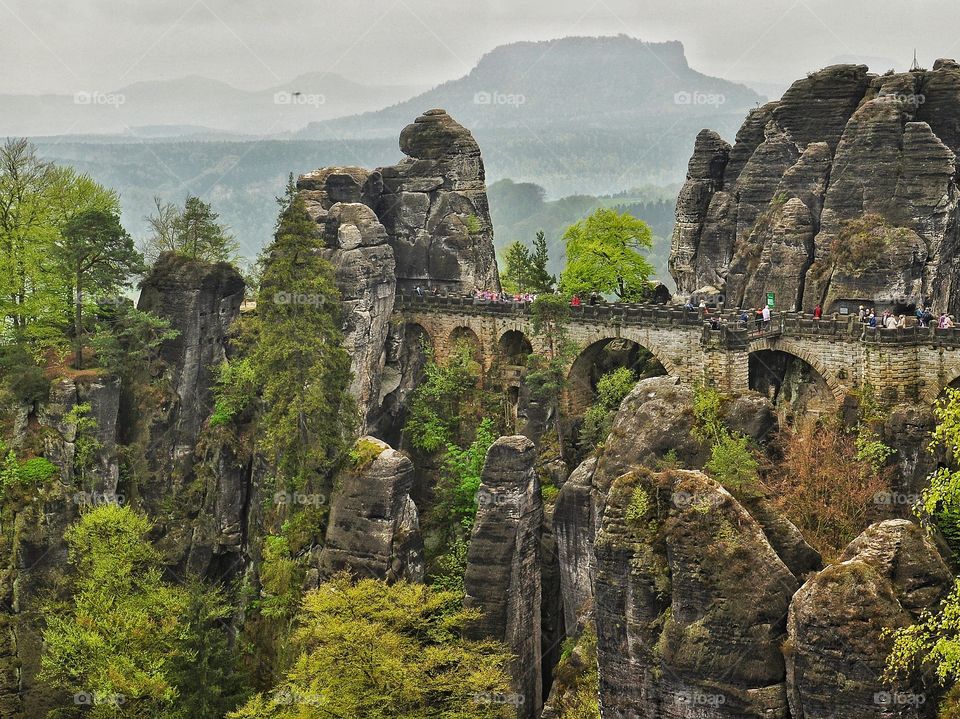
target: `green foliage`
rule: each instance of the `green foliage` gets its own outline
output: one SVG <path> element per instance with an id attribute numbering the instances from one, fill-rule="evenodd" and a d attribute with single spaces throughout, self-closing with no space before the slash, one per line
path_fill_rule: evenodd
<path id="1" fill-rule="evenodd" d="M 612 294 L 622 301 L 640 301 L 649 293 L 649 277 L 653 274 L 653 268 L 641 252 L 652 247 L 652 234 L 648 224 L 626 213 L 600 207 L 586 219 L 571 226 L 565 234 L 567 265 L 560 277 L 560 287 L 567 296 L 578 294 L 582 296 L 594 291 L 603 295 Z"/>
<path id="2" fill-rule="evenodd" d="M 10 138 L 0 148 L 0 344 L 11 342 L 23 343 L 29 354 L 37 359 L 47 348 L 64 346 L 67 342 L 66 330 L 73 324 L 76 333 L 77 281 L 77 264 L 81 272 L 81 288 L 96 291 L 106 284 L 112 289 L 127 280 L 113 275 L 107 267 L 123 270 L 122 236 L 112 222 L 119 212 L 119 199 L 116 193 L 102 187 L 86 176 L 41 160 L 28 140 Z M 99 245 L 101 252 L 93 255 L 84 248 Z"/>
<path id="3" fill-rule="evenodd" d="M 758 479 L 758 462 L 749 444 L 749 438 L 742 435 L 734 435 L 728 432 L 721 435 L 718 441 L 712 446 L 710 458 L 704 467 L 705 471 L 729 490 L 739 493 L 752 490 Z"/>
<path id="4" fill-rule="evenodd" d="M 299 563 L 292 557 L 288 540 L 283 536 L 269 535 L 264 538 L 262 553 L 262 561 L 260 570 L 261 598 L 256 605 L 265 617 L 277 619 L 290 619 L 299 605 L 303 575 L 303 570 Z"/>
<path id="5" fill-rule="evenodd" d="M 5 395 L 20 403 L 32 404 L 46 400 L 49 393 L 50 383 L 44 376 L 42 368 L 28 350 L 24 343 L 4 345 L 0 340 L 0 400 Z"/>
<path id="6" fill-rule="evenodd" d="M 46 623 L 40 680 L 69 694 L 93 697 L 92 707 L 69 705 L 58 711 L 58 716 L 72 716 L 81 710 L 94 719 L 156 717 L 179 719 L 223 716 L 217 713 L 233 706 L 224 693 L 235 682 L 227 677 L 225 644 L 215 636 L 218 622 L 230 613 L 220 594 L 195 583 L 187 589 L 164 582 L 161 557 L 146 538 L 152 526 L 146 518 L 129 508 L 109 503 L 89 511 L 64 533 L 74 574 L 71 599 L 62 603 L 51 602 L 45 610 Z M 224 681 L 220 688 L 206 686 L 204 679 Z"/>
<path id="7" fill-rule="evenodd" d="M 637 380 L 632 371 L 624 367 L 620 367 L 603 375 L 597 382 L 597 397 L 595 403 L 585 412 L 583 425 L 580 432 L 580 443 L 582 447 L 592 447 L 599 446 L 609 433 L 616 410 L 635 385 Z"/>
<path id="8" fill-rule="evenodd" d="M 930 669 L 943 684 L 951 684 L 960 680 L 960 580 L 958 580 L 938 611 L 925 611 L 917 623 L 890 633 L 894 639 L 892 648 L 887 658 L 886 678 L 892 681 L 909 675 L 918 668 Z"/>
<path id="9" fill-rule="evenodd" d="M 483 230 L 479 219 L 476 215 L 470 214 L 462 217 L 463 223 L 470 235 L 474 235 L 478 234 Z"/>
<path id="10" fill-rule="evenodd" d="M 8 450 L 4 443 L 0 440 L 0 499 L 7 497 L 12 492 L 19 492 L 43 485 L 58 473 L 58 469 L 54 464 L 44 457 L 33 457 L 20 462 L 12 448 Z"/>
<path id="11" fill-rule="evenodd" d="M 467 342 L 458 342 L 447 361 L 441 364 L 430 359 L 426 364 L 424 378 L 411 397 L 409 414 L 403 430 L 414 447 L 425 452 L 443 450 L 466 435 L 464 424 L 473 413 L 479 400 L 479 381 L 481 369 L 474 357 L 473 350 Z"/>
<path id="12" fill-rule="evenodd" d="M 179 333 L 171 329 L 169 320 L 136 309 L 130 301 L 101 305 L 98 309 L 97 327 L 90 341 L 95 353 L 98 365 L 126 379 L 141 375 L 150 376 L 156 364 L 157 354 L 162 343 L 176 338 Z"/>
<path id="13" fill-rule="evenodd" d="M 243 708 L 230 715 L 231 719 L 305 719 L 309 717 L 379 717 L 383 719 L 422 719 L 426 717 L 457 719 L 489 719 L 516 714 L 512 707 L 480 701 L 476 698 L 510 691 L 506 668 L 509 657 L 505 647 L 492 641 L 464 640 L 463 628 L 478 617 L 476 612 L 462 609 L 457 593 L 433 590 L 430 586 L 401 582 L 391 585 L 368 578 L 355 583 L 341 574 L 306 595 L 293 642 L 299 655 L 271 693 L 253 697 Z"/>
<path id="14" fill-rule="evenodd" d="M 742 494 L 756 491 L 759 464 L 748 437 L 731 432 L 723 420 L 722 415 L 723 395 L 715 389 L 704 385 L 698 385 L 694 391 L 693 412 L 698 424 L 694 429 L 695 436 L 710 444 L 711 455 L 704 467 L 705 471 L 730 491 Z"/>
<path id="15" fill-rule="evenodd" d="M 182 209 L 171 203 L 164 203 L 158 198 L 154 198 L 156 212 L 146 219 L 151 231 L 144 245 L 144 253 L 152 263 L 164 252 L 171 252 L 197 261 L 210 263 L 225 262 L 237 264 L 239 247 L 226 226 L 218 221 L 219 215 L 213 211 L 212 206 L 195 196 L 187 196 Z"/>
<path id="16" fill-rule="evenodd" d="M 94 298 L 115 295 L 123 288 L 129 286 L 129 277 L 146 271 L 142 255 L 136 250 L 133 240 L 120 224 L 119 213 L 97 209 L 90 209 L 76 214 L 66 223 L 61 235 L 53 244 L 56 261 L 72 299 L 74 318 L 73 330 L 76 368 L 83 368 L 83 350 L 87 329 L 84 324 L 84 307 L 91 301 L 87 293 Z"/>
<path id="17" fill-rule="evenodd" d="M 364 469 L 370 465 L 383 451 L 383 447 L 378 443 L 361 437 L 354 445 L 350 452 L 350 461 L 355 471 Z"/>
<path id="18" fill-rule="evenodd" d="M 304 202 L 291 184 L 281 204 L 275 237 L 261 259 L 262 273 L 256 313 L 244 327 L 239 341 L 241 360 L 236 371 L 227 369 L 231 382 L 220 387 L 218 398 L 224 400 L 216 415 L 217 423 L 228 421 L 252 394 L 254 387 L 259 389 L 258 448 L 276 469 L 279 487 L 302 488 L 329 475 L 345 459 L 352 430 L 356 423 L 355 406 L 348 392 L 351 377 L 349 356 L 343 346 L 340 300 L 332 266 L 319 255 L 322 247 L 316 223 L 309 218 Z"/>
<path id="19" fill-rule="evenodd" d="M 232 362 L 227 359 L 218 367 L 213 391 L 214 395 L 214 409 L 209 420 L 211 428 L 230 424 L 235 418 L 246 410 L 255 402 L 259 386 L 257 373 L 249 358 L 241 358 Z"/>
<path id="20" fill-rule="evenodd" d="M 494 429 L 494 421 L 485 417 L 477 428 L 474 440 L 466 448 L 462 448 L 451 442 L 447 447 L 443 460 L 439 479 L 436 486 L 435 516 L 440 519 L 444 526 L 461 526 L 467 533 L 472 526 L 477 509 L 477 492 L 481 484 L 481 476 L 487 452 L 498 436 Z"/>
<path id="21" fill-rule="evenodd" d="M 102 444 L 97 436 L 97 423 L 95 419 L 88 416 L 92 409 L 90 403 L 81 403 L 73 406 L 66 414 L 64 420 L 67 424 L 75 427 L 74 455 L 73 462 L 74 470 L 78 478 L 83 482 L 92 468 L 98 453 L 102 448 Z"/>
<path id="22" fill-rule="evenodd" d="M 564 643 L 561 659 L 555 670 L 555 691 L 551 703 L 558 712 L 558 719 L 600 719 L 598 702 L 599 688 L 599 676 L 597 660 L 597 640 L 595 626 L 590 622 L 576 639 L 569 637 Z"/>
<path id="23" fill-rule="evenodd" d="M 651 508 L 651 503 L 649 495 L 643 487 L 638 485 L 633 490 L 630 501 L 625 512 L 625 518 L 631 525 L 636 526 L 640 525 Z"/>
<path id="24" fill-rule="evenodd" d="M 501 272 L 501 284 L 506 291 L 514 293 L 530 292 L 535 294 L 552 293 L 556 278 L 548 272 L 549 255 L 544 233 L 538 231 L 532 251 L 520 241 L 511 242 L 503 251 L 503 260 L 504 268 Z"/>

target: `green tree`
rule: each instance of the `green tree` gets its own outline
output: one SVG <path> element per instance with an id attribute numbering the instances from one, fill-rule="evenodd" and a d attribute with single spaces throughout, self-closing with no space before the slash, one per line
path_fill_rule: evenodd
<path id="1" fill-rule="evenodd" d="M 523 293 L 528 291 L 531 268 L 531 255 L 529 249 L 521 241 L 515 241 L 506 246 L 504 253 L 504 268 L 501 272 L 501 284 L 506 291 L 516 293 Z"/>
<path id="2" fill-rule="evenodd" d="M 462 609 L 457 593 L 432 590 L 429 586 L 401 582 L 391 585 L 368 578 L 355 583 L 341 574 L 305 596 L 293 642 L 299 654 L 290 669 L 269 694 L 256 695 L 241 709 L 228 716 L 232 719 L 317 719 L 365 717 L 384 719 L 489 719 L 516 715 L 513 707 L 487 699 L 510 692 L 506 671 L 509 656 L 504 646 L 494 642 L 463 639 L 464 626 L 478 618 L 477 612 Z"/>
<path id="3" fill-rule="evenodd" d="M 556 282 L 556 277 L 548 272 L 549 254 L 544 231 L 537 231 L 533 251 L 530 256 L 530 266 L 529 283 L 530 291 L 536 294 L 553 293 Z"/>
<path id="4" fill-rule="evenodd" d="M 649 278 L 653 272 L 653 268 L 641 251 L 652 247 L 652 232 L 646 223 L 628 214 L 605 208 L 598 208 L 590 216 L 568 228 L 565 234 L 567 264 L 560 278 L 560 287 L 566 295 L 584 295 L 594 291 L 603 294 L 614 294 L 620 301 L 638 301 L 643 299 L 649 291 Z"/>
<path id="5" fill-rule="evenodd" d="M 151 232 L 144 245 L 144 254 L 153 263 L 162 252 L 172 252 L 202 262 L 230 262 L 236 264 L 239 247 L 225 224 L 219 222 L 219 214 L 213 211 L 212 206 L 195 196 L 187 196 L 182 209 L 171 203 L 163 203 L 160 198 L 155 198 L 156 213 L 146 218 Z"/>
<path id="6" fill-rule="evenodd" d="M 232 613 L 222 594 L 192 579 L 184 587 L 164 582 L 162 558 L 146 537 L 152 528 L 149 519 L 129 508 L 107 503 L 87 512 L 64 533 L 73 569 L 72 596 L 65 602 L 50 602 L 46 608 L 40 680 L 73 696 L 55 715 L 59 717 L 91 717 L 95 719 L 214 719 L 239 704 L 240 688 L 221 623 Z"/>
<path id="7" fill-rule="evenodd" d="M 170 669 L 185 626 L 181 620 L 185 607 L 183 592 L 162 582 L 161 558 L 145 537 L 151 528 L 148 519 L 128 508 L 105 504 L 83 515 L 65 534 L 70 562 L 75 569 L 73 596 L 66 605 L 52 605 L 47 609 L 40 679 L 70 695 L 88 697 L 89 717 L 158 717 L 172 715 L 178 691 L 171 681 Z"/>
<path id="8" fill-rule="evenodd" d="M 321 257 L 322 244 L 318 232 L 294 186 L 289 185 L 285 197 L 280 199 L 281 209 L 273 242 L 266 248 L 260 260 L 262 269 L 256 313 L 245 325 L 238 343 L 240 356 L 230 362 L 245 363 L 241 371 L 220 370 L 216 396 L 218 423 L 238 415 L 259 399 L 257 419 L 258 446 L 275 468 L 277 481 L 287 488 L 305 488 L 315 479 L 326 478 L 346 454 L 349 436 L 356 423 L 355 408 L 348 390 L 351 381 L 350 358 L 343 345 L 340 297 L 332 265 Z"/>
<path id="9" fill-rule="evenodd" d="M 114 294 L 130 284 L 130 276 L 144 272 L 143 256 L 136 250 L 133 240 L 121 225 L 117 214 L 97 209 L 85 211 L 71 218 L 64 229 L 62 235 L 54 244 L 58 264 L 64 273 L 72 300 L 74 313 L 74 328 L 75 364 L 77 368 L 83 368 L 83 346 L 86 335 L 83 319 L 84 304 L 90 302 L 87 292 L 105 295 Z"/>

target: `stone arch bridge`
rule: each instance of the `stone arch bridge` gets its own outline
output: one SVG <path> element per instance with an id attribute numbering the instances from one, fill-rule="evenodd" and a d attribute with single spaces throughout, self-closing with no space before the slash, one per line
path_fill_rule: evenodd
<path id="1" fill-rule="evenodd" d="M 669 374 L 688 384 L 701 382 L 725 391 L 750 389 L 758 361 L 772 353 L 801 360 L 824 384 L 837 405 L 852 391 L 868 382 L 886 403 L 902 400 L 932 403 L 947 385 L 960 378 L 960 329 L 912 328 L 890 330 L 864 328 L 854 316 L 816 319 L 794 313 L 775 313 L 769 326 L 761 333 L 751 324 L 738 328 L 735 313 L 719 313 L 724 322 L 719 329 L 711 329 L 699 311 L 651 304 L 606 304 L 572 307 L 568 335 L 578 348 L 578 357 L 571 361 L 567 373 L 575 372 L 578 359 L 613 340 L 630 340 L 650 352 Z M 439 359 L 446 357 L 461 338 L 473 342 L 486 372 L 499 367 L 506 384 L 518 385 L 523 371 L 521 357 L 531 352 L 546 353 L 545 340 L 534 333 L 529 305 L 520 303 L 500 303 L 460 297 L 406 294 L 397 296 L 393 320 L 419 329 Z M 568 402 L 581 406 L 593 390 L 572 382 Z"/>

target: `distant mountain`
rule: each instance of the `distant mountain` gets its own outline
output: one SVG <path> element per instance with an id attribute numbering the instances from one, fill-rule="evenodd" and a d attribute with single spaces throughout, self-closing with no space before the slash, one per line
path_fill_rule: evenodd
<path id="1" fill-rule="evenodd" d="M 700 123 L 727 115 L 741 119 L 744 111 L 765 98 L 746 86 L 697 72 L 688 66 L 681 42 L 649 43 L 625 36 L 609 37 L 572 37 L 540 42 L 520 42 L 501 46 L 486 54 L 468 75 L 441 85 L 404 102 L 382 110 L 320 123 L 313 123 L 297 135 L 303 138 L 390 136 L 426 108 L 443 107 L 462 124 L 475 131 L 530 128 L 580 131 L 669 127 L 675 123 Z"/>
<path id="2" fill-rule="evenodd" d="M 79 89 L 72 95 L 0 95 L 0 135 L 23 135 L 138 134 L 130 129 L 145 125 L 153 129 L 153 136 L 165 126 L 167 135 L 193 134 L 198 125 L 206 135 L 227 132 L 260 135 L 274 135 L 302 128 L 309 123 L 381 108 L 411 96 L 422 89 L 415 86 L 369 86 L 353 82 L 335 74 L 317 72 L 298 76 L 289 82 L 258 91 L 241 90 L 220 81 L 194 75 L 178 79 L 138 82 L 112 91 L 90 88 Z M 191 130 L 180 134 L 177 129 L 185 126 Z"/>

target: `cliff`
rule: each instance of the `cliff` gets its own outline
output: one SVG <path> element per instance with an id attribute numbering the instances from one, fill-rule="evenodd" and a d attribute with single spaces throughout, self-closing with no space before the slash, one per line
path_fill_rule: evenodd
<path id="1" fill-rule="evenodd" d="M 758 306 L 774 291 L 778 308 L 812 310 L 819 302 L 827 312 L 855 309 L 860 304 L 903 312 L 925 302 L 938 310 L 957 311 L 960 301 L 955 297 L 958 205 L 956 155 L 960 142 L 954 118 L 960 110 L 960 67 L 953 60 L 938 60 L 933 69 L 875 76 L 862 65 L 830 66 L 794 83 L 781 99 L 751 110 L 731 145 L 708 129 L 698 135 L 677 205 L 669 268 L 682 295 L 705 294 L 735 306 Z"/>

